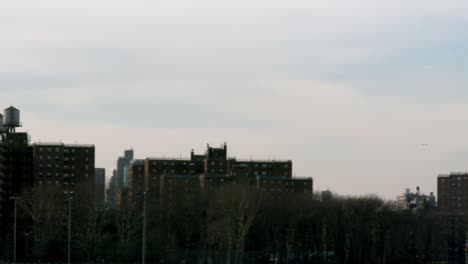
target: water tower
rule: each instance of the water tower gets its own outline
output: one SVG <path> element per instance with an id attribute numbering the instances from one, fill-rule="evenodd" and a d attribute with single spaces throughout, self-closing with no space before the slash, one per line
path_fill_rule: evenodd
<path id="1" fill-rule="evenodd" d="M 4 115 L 3 126 L 7 128 L 8 131 L 13 132 L 15 131 L 15 128 L 20 127 L 21 127 L 20 118 L 20 111 L 14 107 L 12 106 L 10 106 L 10 107 L 4 110 Z"/>
<path id="2" fill-rule="evenodd" d="M 2 133 L 6 131 L 6 129 L 3 124 L 3 116 L 4 115 L 0 114 L 0 133 Z"/>

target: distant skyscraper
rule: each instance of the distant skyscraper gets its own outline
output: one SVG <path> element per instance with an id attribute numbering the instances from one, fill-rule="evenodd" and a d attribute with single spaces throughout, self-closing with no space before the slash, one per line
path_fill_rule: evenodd
<path id="1" fill-rule="evenodd" d="M 116 174 L 117 180 L 116 178 L 117 184 L 117 190 L 119 190 L 119 191 L 123 188 L 124 184 L 124 168 L 129 165 L 130 165 L 130 163 L 134 158 L 134 153 L 133 149 L 129 149 L 124 151 L 124 155 L 123 157 L 119 157 L 117 161 L 117 169 Z"/>
<path id="2" fill-rule="evenodd" d="M 105 168 L 96 168 L 95 171 L 95 200 L 96 206 L 99 210 L 104 208 L 105 196 Z"/>
<path id="3" fill-rule="evenodd" d="M 106 192 L 106 206 L 109 208 L 116 208 L 117 202 L 117 183 L 116 170 L 113 170 L 113 174 L 111 178 L 110 179 L 108 188 Z"/>

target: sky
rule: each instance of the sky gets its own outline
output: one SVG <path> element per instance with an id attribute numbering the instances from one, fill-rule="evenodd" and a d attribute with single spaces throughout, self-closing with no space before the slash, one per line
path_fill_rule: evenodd
<path id="1" fill-rule="evenodd" d="M 105 167 L 109 176 L 125 148 L 133 148 L 137 158 L 156 157 L 188 157 L 192 148 L 203 154 L 207 144 L 217 146 L 227 142 L 229 155 L 233 157 L 260 159 L 292 159 L 295 177 L 314 177 L 314 189 L 331 191 L 345 195 L 375 194 L 391 200 L 408 188 L 414 189 L 419 185 L 424 193 L 437 192 L 436 179 L 438 174 L 468 170 L 468 1 L 413 0 L 311 1 L 246 0 L 60 1 L 15 1 L 0 2 L 0 109 L 13 105 L 21 110 L 22 130 L 30 133 L 33 141 L 96 144 L 96 166 Z"/>

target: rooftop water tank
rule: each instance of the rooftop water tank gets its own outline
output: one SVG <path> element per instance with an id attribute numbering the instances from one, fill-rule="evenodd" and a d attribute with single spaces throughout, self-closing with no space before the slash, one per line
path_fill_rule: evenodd
<path id="1" fill-rule="evenodd" d="M 10 106 L 10 107 L 4 110 L 4 120 L 3 125 L 6 127 L 19 127 L 21 126 L 20 119 L 20 111 L 12 106 Z"/>
<path id="2" fill-rule="evenodd" d="M 0 132 L 2 132 L 6 131 L 6 129 L 3 125 L 3 116 L 4 115 L 0 114 Z"/>

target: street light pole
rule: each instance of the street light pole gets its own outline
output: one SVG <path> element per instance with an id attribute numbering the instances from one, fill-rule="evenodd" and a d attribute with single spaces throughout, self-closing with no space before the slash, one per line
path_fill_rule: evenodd
<path id="1" fill-rule="evenodd" d="M 16 201 L 16 197 L 14 196 L 9 199 L 14 201 L 14 235 L 13 252 L 13 263 L 16 264 L 16 231 L 17 219 L 16 206 L 17 202 Z"/>
<path id="2" fill-rule="evenodd" d="M 141 192 L 139 196 L 143 198 L 143 221 L 142 240 L 142 264 L 145 264 L 146 248 L 146 202 L 147 196 L 151 193 L 149 192 Z"/>
<path id="3" fill-rule="evenodd" d="M 73 191 L 65 191 L 66 196 L 67 194 L 68 204 L 68 242 L 67 259 L 67 263 L 70 264 L 71 258 L 71 206 Z"/>

